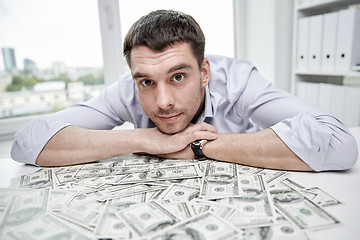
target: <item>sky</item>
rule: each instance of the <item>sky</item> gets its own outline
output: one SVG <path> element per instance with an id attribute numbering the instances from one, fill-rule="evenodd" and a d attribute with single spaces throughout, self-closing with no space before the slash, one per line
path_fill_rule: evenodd
<path id="1" fill-rule="evenodd" d="M 100 28 L 98 12 L 98 0 L 0 0 L 0 47 L 10 47 L 14 48 L 18 68 L 23 68 L 23 58 L 28 58 L 36 62 L 40 68 L 49 68 L 52 62 L 63 61 L 69 67 L 102 67 L 102 58 Z M 143 15 L 153 10 L 160 9 L 169 9 L 180 10 L 193 16 L 201 26 L 207 39 L 206 53 L 233 56 L 234 49 L 233 44 L 233 23 L 232 0 L 192 0 L 173 1 L 165 0 L 119 0 L 122 38 L 134 22 Z M 1 55 L 0 70 L 4 69 Z"/>

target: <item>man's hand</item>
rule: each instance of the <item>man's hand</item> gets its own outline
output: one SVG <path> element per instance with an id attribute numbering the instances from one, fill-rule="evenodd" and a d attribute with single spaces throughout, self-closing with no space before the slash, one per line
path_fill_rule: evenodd
<path id="1" fill-rule="evenodd" d="M 160 132 L 157 128 L 147 129 L 139 129 L 139 134 L 144 137 L 143 147 L 144 149 L 143 153 L 160 156 L 166 158 L 193 158 L 193 154 L 189 147 L 189 144 L 194 141 L 200 139 L 215 140 L 217 137 L 217 129 L 211 125 L 203 122 L 191 125 L 182 131 L 178 133 L 171 135 Z"/>

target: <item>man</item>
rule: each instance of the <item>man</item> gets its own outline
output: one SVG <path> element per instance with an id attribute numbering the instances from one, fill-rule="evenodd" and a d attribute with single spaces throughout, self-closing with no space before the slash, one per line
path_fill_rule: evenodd
<path id="1" fill-rule="evenodd" d="M 98 96 L 83 104 L 79 104 L 49 116 L 34 120 L 16 134 L 11 156 L 17 161 L 44 166 L 58 166 L 89 162 L 130 153 L 139 153 L 155 155 L 165 158 L 180 158 L 184 159 L 205 157 L 225 161 L 266 168 L 307 171 L 338 170 L 348 169 L 353 166 L 357 159 L 357 149 L 355 140 L 343 124 L 333 117 L 324 113 L 303 101 L 274 87 L 259 74 L 254 66 L 246 62 L 218 56 L 204 57 L 205 39 L 200 27 L 191 16 L 178 12 L 167 10 L 153 11 L 141 18 L 132 26 L 124 40 L 124 53 L 132 75 L 125 76 Z M 132 122 L 136 129 L 126 130 L 110 130 L 126 121 Z M 257 131 L 253 123 L 257 124 L 262 130 Z"/>

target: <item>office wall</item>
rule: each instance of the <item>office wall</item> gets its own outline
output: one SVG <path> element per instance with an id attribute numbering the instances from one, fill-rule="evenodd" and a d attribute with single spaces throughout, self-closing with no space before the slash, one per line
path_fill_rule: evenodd
<path id="1" fill-rule="evenodd" d="M 286 91 L 290 91 L 292 42 L 293 16 L 293 1 L 285 0 L 234 0 L 235 16 L 235 41 L 236 57 L 250 61 L 256 66 L 262 75 L 278 87 Z"/>

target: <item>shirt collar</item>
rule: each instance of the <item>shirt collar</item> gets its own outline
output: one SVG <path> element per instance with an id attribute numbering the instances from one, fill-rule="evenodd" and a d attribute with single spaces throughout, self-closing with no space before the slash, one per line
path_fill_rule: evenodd
<path id="1" fill-rule="evenodd" d="M 204 109 L 198 118 L 196 122 L 197 123 L 202 122 L 208 117 L 212 117 L 214 116 L 212 104 L 211 99 L 209 87 L 207 84 L 205 87 L 205 105 Z"/>

